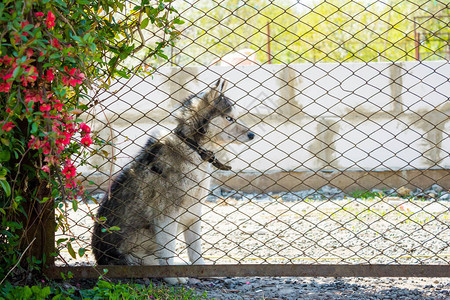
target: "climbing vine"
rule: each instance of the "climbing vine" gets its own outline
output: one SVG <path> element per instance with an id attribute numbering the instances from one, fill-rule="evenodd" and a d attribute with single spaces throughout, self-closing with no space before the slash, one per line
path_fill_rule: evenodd
<path id="1" fill-rule="evenodd" d="M 139 50 L 144 51 L 146 60 L 156 56 L 165 57 L 163 49 L 177 38 L 176 24 L 182 24 L 171 4 L 173 0 L 143 1 L 105 0 L 5 0 L 0 5 L 1 42 L 0 49 L 0 169 L 0 279 L 14 271 L 13 275 L 37 267 L 49 257 L 33 257 L 32 244 L 41 231 L 40 225 L 54 207 L 58 207 L 60 214 L 56 216 L 56 228 L 63 228 L 66 221 L 63 203 L 71 203 L 76 210 L 77 203 L 85 194 L 77 169 L 77 158 L 90 153 L 92 144 L 100 144 L 104 142 L 97 138 L 80 116 L 95 105 L 98 101 L 92 91 L 107 88 L 113 78 L 126 77 L 139 70 L 140 65 L 132 66 L 124 62 Z M 160 38 L 153 46 L 145 45 L 143 29 L 149 29 L 155 33 L 162 33 Z M 69 241 L 65 243 L 72 255 L 76 255 Z M 83 256 L 85 249 L 81 249 L 78 254 Z"/>

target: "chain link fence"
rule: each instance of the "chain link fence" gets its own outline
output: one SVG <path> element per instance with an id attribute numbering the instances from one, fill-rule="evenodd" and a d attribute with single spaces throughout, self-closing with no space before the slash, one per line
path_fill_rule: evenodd
<path id="1" fill-rule="evenodd" d="M 207 92 L 219 78 L 226 78 L 230 84 L 224 95 L 235 102 L 236 118 L 257 135 L 250 143 L 231 144 L 211 148 L 218 160 L 231 166 L 231 171 L 211 167 L 211 187 L 205 196 L 196 200 L 203 203 L 202 222 L 202 256 L 206 264 L 285 264 L 338 265 L 394 264 L 448 265 L 450 261 L 450 155 L 450 126 L 449 1 L 370 1 L 244 1 L 225 1 L 178 1 L 175 7 L 186 23 L 180 25 L 181 39 L 164 52 L 160 60 L 142 62 L 145 53 L 128 61 L 130 65 L 145 63 L 144 71 L 130 78 L 115 81 L 109 89 L 97 95 L 99 104 L 86 119 L 104 146 L 92 148 L 92 155 L 86 158 L 82 168 L 87 188 L 92 191 L 92 199 L 84 199 L 78 207 L 66 208 L 71 224 L 66 228 L 60 228 L 56 236 L 58 246 L 72 237 L 73 249 L 61 251 L 56 264 L 60 266 L 95 265 L 91 244 L 94 221 L 106 224 L 97 214 L 99 204 L 106 199 L 111 185 L 120 173 L 136 167 L 135 162 L 150 136 L 170 135 L 178 127 L 175 113 L 189 95 Z M 120 236 L 129 224 L 150 222 L 144 210 L 136 211 L 134 221 L 120 211 L 114 217 L 121 218 L 119 226 L 104 226 L 103 231 Z M 187 247 L 181 234 L 172 237 L 176 244 L 175 261 L 189 262 Z M 155 43 L 161 34 L 150 24 L 144 32 L 149 44 Z M 167 194 L 159 193 L 162 201 L 177 201 L 165 198 L 178 186 L 166 186 Z M 184 206 L 182 214 L 189 214 L 195 203 Z M 136 247 L 145 247 L 146 238 L 136 241 Z M 82 258 L 73 259 L 71 251 L 83 254 Z M 129 201 L 145 201 L 137 196 Z M 226 125 L 218 134 L 228 130 Z M 190 155 L 199 156 L 194 150 Z"/>

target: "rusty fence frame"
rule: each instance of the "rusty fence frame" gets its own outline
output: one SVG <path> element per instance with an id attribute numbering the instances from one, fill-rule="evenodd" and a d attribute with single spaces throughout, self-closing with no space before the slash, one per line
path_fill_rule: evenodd
<path id="1" fill-rule="evenodd" d="M 450 266 L 446 265 L 392 265 L 382 264 L 360 265 L 318 264 L 317 265 L 305 264 L 218 264 L 216 265 L 182 265 L 160 266 L 92 266 L 50 267 L 44 271 L 46 276 L 52 279 L 57 279 L 70 278 L 69 274 L 75 278 L 92 279 L 96 279 L 103 275 L 109 278 L 151 278 L 174 277 L 191 277 L 198 278 L 221 277 L 298 277 L 450 277 Z"/>
<path id="2" fill-rule="evenodd" d="M 43 271 L 48 278 L 55 279 L 67 278 L 69 274 L 75 278 L 97 279 L 101 276 L 112 278 L 139 278 L 150 277 L 154 278 L 165 277 L 195 277 L 199 278 L 232 276 L 236 277 L 259 276 L 280 276 L 319 277 L 450 277 L 450 265 L 414 264 L 322 264 L 318 263 L 310 264 L 266 264 L 248 264 L 244 263 L 234 264 L 194 265 L 148 266 L 119 266 L 115 265 L 79 266 L 56 266 L 52 253 L 56 253 L 55 230 L 55 219 L 50 217 L 45 220 L 38 220 L 41 230 L 36 243 L 41 252 L 46 259 Z M 416 25 L 421 17 L 414 17 L 414 43 L 416 43 L 415 54 L 417 59 L 420 60 L 420 34 L 419 29 Z M 268 64 L 273 63 L 270 45 L 271 39 L 269 22 L 266 27 L 268 40 L 267 44 Z M 47 205 L 53 205 L 53 201 L 47 201 L 46 211 L 51 212 Z M 367 171 L 359 171 L 362 177 Z"/>

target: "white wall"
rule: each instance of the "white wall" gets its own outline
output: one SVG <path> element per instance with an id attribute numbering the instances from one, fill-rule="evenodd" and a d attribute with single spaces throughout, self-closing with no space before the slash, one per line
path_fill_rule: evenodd
<path id="1" fill-rule="evenodd" d="M 202 91 L 222 75 L 230 81 L 227 97 L 234 99 L 243 112 L 242 120 L 252 127 L 260 138 L 252 144 L 243 146 L 230 146 L 227 150 L 240 155 L 226 154 L 232 161 L 233 171 L 259 171 L 350 170 L 398 170 L 434 168 L 450 168 L 450 122 L 449 118 L 450 112 L 450 64 L 442 61 L 428 62 L 315 64 L 304 64 L 201 68 L 197 67 L 177 68 L 162 68 L 154 75 L 144 79 L 135 76 L 123 87 L 125 80 L 112 86 L 109 92 L 100 96 L 105 111 L 95 111 L 98 120 L 112 125 L 117 158 L 113 168 L 115 173 L 136 154 L 153 130 L 174 128 L 173 119 L 170 114 L 189 93 Z M 108 174 L 111 166 L 95 155 L 90 162 L 95 165 L 102 165 L 99 170 Z M 94 127 L 104 139 L 111 135 L 111 130 L 103 127 L 97 122 Z M 87 175 L 95 171 L 86 167 L 82 170 Z"/>

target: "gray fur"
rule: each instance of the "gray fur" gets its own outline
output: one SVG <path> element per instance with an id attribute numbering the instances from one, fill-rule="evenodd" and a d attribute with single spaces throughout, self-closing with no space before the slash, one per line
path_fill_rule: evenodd
<path id="1" fill-rule="evenodd" d="M 207 93 L 202 93 L 188 97 L 177 115 L 178 125 L 173 133 L 159 139 L 150 138 L 142 151 L 129 166 L 113 182 L 110 193 L 105 196 L 98 211 L 92 239 L 93 252 L 99 265 L 117 264 L 121 265 L 128 264 L 161 265 L 172 264 L 175 256 L 175 241 L 178 233 L 183 232 L 190 262 L 196 264 L 203 264 L 201 249 L 201 201 L 205 199 L 209 191 L 211 164 L 218 168 L 229 169 L 215 158 L 214 153 L 223 143 L 244 142 L 252 139 L 254 135 L 248 128 L 236 121 L 231 100 L 224 96 L 226 81 L 219 80 Z M 183 278 L 167 278 L 170 283 L 184 282 Z M 109 230 L 114 226 L 121 230 Z"/>

